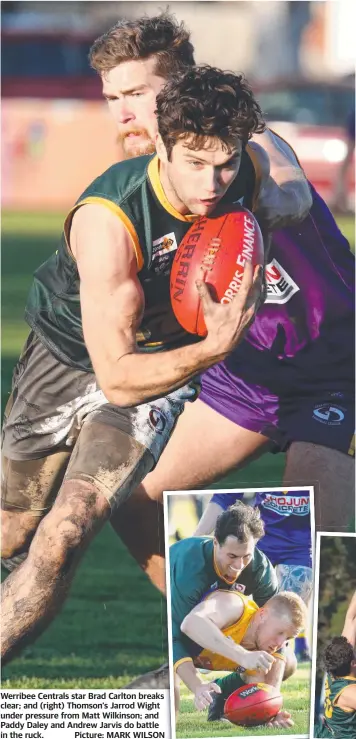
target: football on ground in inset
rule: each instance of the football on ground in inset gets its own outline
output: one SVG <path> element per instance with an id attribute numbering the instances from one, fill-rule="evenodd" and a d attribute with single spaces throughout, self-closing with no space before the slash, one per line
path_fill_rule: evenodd
<path id="1" fill-rule="evenodd" d="M 229 723 L 225 721 L 207 722 L 207 711 L 200 712 L 195 709 L 192 696 L 188 689 L 182 686 L 180 690 L 181 698 L 180 712 L 177 722 L 176 733 L 177 739 L 186 739 L 190 737 L 204 738 L 247 736 L 247 737 L 276 735 L 301 734 L 307 735 L 309 731 L 310 674 L 310 665 L 306 663 L 298 666 L 296 673 L 283 684 L 281 691 L 283 698 L 283 710 L 290 711 L 295 725 L 289 729 L 274 729 L 268 728 L 264 725 L 247 727 Z M 211 680 L 220 676 L 224 673 L 209 673 L 205 678 Z"/>

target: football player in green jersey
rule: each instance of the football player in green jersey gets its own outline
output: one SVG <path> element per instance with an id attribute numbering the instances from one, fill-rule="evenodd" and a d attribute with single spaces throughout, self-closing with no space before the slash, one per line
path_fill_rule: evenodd
<path id="1" fill-rule="evenodd" d="M 5 558 L 24 552 L 31 543 L 27 560 L 3 583 L 2 634 L 3 661 L 10 659 L 24 644 L 43 631 L 62 605 L 80 557 L 93 536 L 157 461 L 186 400 L 194 400 L 197 392 L 194 377 L 232 352 L 254 318 L 262 294 L 262 267 L 247 266 L 238 296 L 226 306 L 213 301 L 204 282 L 197 281 L 208 332 L 203 340 L 186 333 L 175 320 L 169 298 L 169 282 L 174 249 L 161 254 L 159 244 L 161 235 L 175 233 L 179 242 L 197 215 L 209 215 L 220 201 L 233 204 L 246 192 L 251 198 L 254 180 L 246 147 L 253 132 L 264 129 L 260 108 L 242 77 L 207 66 L 192 68 L 169 81 L 156 100 L 159 133 L 156 138 L 157 157 L 144 156 L 114 165 L 87 188 L 67 217 L 59 249 L 36 271 L 24 315 L 32 329 L 14 375 L 13 391 L 4 416 L 2 544 Z M 268 157 L 260 150 L 261 188 L 269 176 Z"/>
<path id="2" fill-rule="evenodd" d="M 126 158 L 153 152 L 157 121 L 155 116 L 156 96 L 167 78 L 179 69 L 195 65 L 194 51 L 188 30 L 171 15 L 164 13 L 157 16 L 139 18 L 134 20 L 122 20 L 95 41 L 90 52 L 90 64 L 101 77 L 103 92 L 116 125 L 121 149 Z M 304 219 L 312 203 L 307 181 L 290 147 L 268 130 L 253 135 L 246 150 L 250 161 L 243 165 L 250 166 L 253 185 L 249 198 L 245 193 L 244 204 L 250 208 L 255 204 L 268 229 Z M 157 502 L 161 494 L 161 480 L 155 476 L 148 478 L 147 487 L 140 486 L 126 503 L 111 518 L 111 523 L 137 561 L 161 592 L 165 589 L 164 562 L 160 542 L 164 541 L 163 526 L 163 509 Z M 237 449 L 241 459 L 255 453 L 265 437 L 240 428 L 235 436 L 236 425 L 230 423 L 228 444 L 219 443 L 219 454 L 214 458 L 209 454 L 209 468 L 215 465 L 217 460 L 228 458 L 230 466 L 234 465 Z M 270 164 L 270 176 L 260 188 L 259 158 L 254 156 L 254 145 L 259 152 L 262 146 L 268 155 Z M 214 439 L 226 438 L 225 427 L 219 413 L 214 413 Z"/>
<path id="3" fill-rule="evenodd" d="M 327 674 L 325 688 L 324 713 L 320 721 L 314 728 L 314 737 L 335 737 L 339 739 L 351 739 L 356 737 L 356 653 L 355 649 L 356 643 L 356 593 L 355 591 L 347 612 L 343 631 L 341 637 L 334 637 L 325 650 L 324 657 L 324 663 Z"/>

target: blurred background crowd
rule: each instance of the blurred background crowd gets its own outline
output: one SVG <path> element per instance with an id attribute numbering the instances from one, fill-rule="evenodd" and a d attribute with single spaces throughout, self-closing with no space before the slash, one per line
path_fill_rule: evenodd
<path id="1" fill-rule="evenodd" d="M 131 18 L 146 14 L 153 15 L 167 7 L 191 29 L 197 60 L 245 73 L 252 85 L 270 124 L 293 145 L 309 178 L 335 210 L 346 212 L 354 209 L 354 179 L 352 163 L 354 140 L 354 125 L 351 114 L 354 109 L 354 42 L 352 18 L 352 0 L 325 1 L 239 0 L 228 2 L 172 2 L 165 6 L 158 2 L 124 2 L 105 1 L 38 2 L 2 2 L 3 178 L 3 205 L 9 209 L 36 210 L 42 209 L 63 210 L 69 208 L 88 182 L 119 158 L 114 126 L 102 100 L 99 80 L 89 66 L 87 58 L 89 48 L 95 38 L 121 18 Z"/>

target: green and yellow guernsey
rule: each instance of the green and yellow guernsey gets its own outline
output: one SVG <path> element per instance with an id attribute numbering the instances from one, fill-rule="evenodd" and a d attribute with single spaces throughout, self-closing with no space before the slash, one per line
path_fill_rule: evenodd
<path id="1" fill-rule="evenodd" d="M 263 606 L 271 597 L 277 593 L 278 585 L 275 570 L 266 556 L 255 547 L 253 559 L 236 579 L 230 581 L 222 575 L 214 556 L 214 543 L 212 537 L 189 537 L 178 542 L 170 547 L 169 553 L 170 569 L 171 609 L 173 660 L 176 669 L 183 661 L 194 661 L 201 649 L 181 631 L 181 624 L 190 611 L 200 602 L 216 590 L 231 590 L 253 596 L 254 603 L 252 609 Z M 251 604 L 246 612 L 251 613 Z"/>
<path id="2" fill-rule="evenodd" d="M 130 236 L 137 261 L 138 275 L 145 297 L 145 309 L 137 337 L 138 347 L 144 351 L 154 351 L 173 348 L 196 341 L 197 337 L 184 331 L 175 318 L 170 304 L 170 271 L 176 248 L 196 217 L 192 215 L 182 215 L 174 209 L 165 196 L 159 177 L 159 164 L 157 155 L 140 157 L 115 164 L 95 180 L 82 194 L 66 219 L 63 234 L 58 249 L 35 273 L 25 312 L 25 319 L 44 344 L 59 360 L 68 365 L 86 371 L 93 371 L 83 336 L 79 291 L 79 278 L 77 265 L 69 246 L 69 237 L 72 218 L 77 209 L 85 204 L 96 203 L 108 208 L 122 221 Z M 252 209 L 259 190 L 260 176 L 254 153 L 248 145 L 243 152 L 239 173 L 221 202 L 228 203 L 242 201 L 247 208 Z"/>
<path id="3" fill-rule="evenodd" d="M 334 677 L 327 675 L 325 687 L 324 714 L 324 719 L 316 729 L 315 736 L 326 737 L 337 737 L 337 739 L 355 739 L 356 735 L 356 711 L 353 709 L 343 709 L 338 704 L 338 700 L 345 689 L 353 684 L 356 693 L 356 677 L 351 675 L 343 677 Z"/>

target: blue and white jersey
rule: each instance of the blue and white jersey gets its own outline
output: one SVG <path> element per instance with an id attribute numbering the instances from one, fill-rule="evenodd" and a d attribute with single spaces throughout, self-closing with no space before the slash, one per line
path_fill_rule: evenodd
<path id="1" fill-rule="evenodd" d="M 259 507 L 265 526 L 265 535 L 258 543 L 259 549 L 265 553 L 273 565 L 282 564 L 312 566 L 311 551 L 312 547 L 311 542 L 310 495 L 309 490 L 258 492 L 256 496 L 255 505 Z M 213 495 L 211 501 L 218 504 L 224 510 L 243 498 L 243 492 L 235 492 L 231 493 L 218 493 Z"/>

